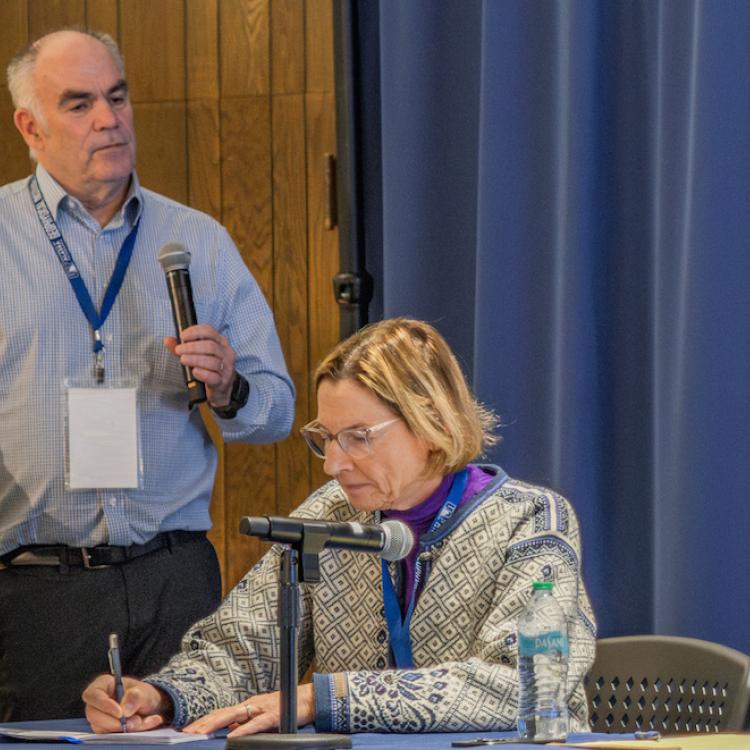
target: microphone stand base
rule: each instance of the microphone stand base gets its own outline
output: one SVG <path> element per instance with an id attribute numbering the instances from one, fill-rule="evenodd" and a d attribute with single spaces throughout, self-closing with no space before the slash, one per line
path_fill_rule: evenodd
<path id="1" fill-rule="evenodd" d="M 286 748 L 290 750 L 313 748 L 319 750 L 327 750 L 350 749 L 352 745 L 351 736 L 347 735 L 328 734 L 322 733 L 261 733 L 239 737 L 227 738 L 226 746 L 227 750 L 275 750 L 279 748 Z"/>

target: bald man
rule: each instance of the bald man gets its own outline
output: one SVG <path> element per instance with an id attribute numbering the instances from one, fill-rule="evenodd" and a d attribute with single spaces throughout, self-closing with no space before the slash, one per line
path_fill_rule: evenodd
<path id="1" fill-rule="evenodd" d="M 32 176 L 0 188 L 0 521 L 0 721 L 82 716 L 81 690 L 94 674 L 107 670 L 108 633 L 118 633 L 124 672 L 143 675 L 159 668 L 176 649 L 189 624 L 213 611 L 219 603 L 220 579 L 216 556 L 206 537 L 217 454 L 197 409 L 190 410 L 181 365 L 193 368 L 226 441 L 269 442 L 284 438 L 292 425 L 294 396 L 270 310 L 225 229 L 209 217 L 141 187 L 135 171 L 136 137 L 122 58 L 112 38 L 100 33 L 64 29 L 41 37 L 8 65 L 8 83 L 15 106 L 14 122 L 37 165 Z M 169 242 L 181 243 L 191 254 L 190 272 L 199 323 L 185 330 L 177 342 L 164 272 L 158 262 L 159 249 Z"/>

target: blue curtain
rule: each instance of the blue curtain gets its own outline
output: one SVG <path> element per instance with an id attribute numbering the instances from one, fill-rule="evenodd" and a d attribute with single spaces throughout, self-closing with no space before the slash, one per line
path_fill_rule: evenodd
<path id="1" fill-rule="evenodd" d="M 573 500 L 584 528 L 584 571 L 603 635 L 654 632 L 706 638 L 750 652 L 750 170 L 750 4 L 745 0 L 484 0 L 381 0 L 359 18 L 359 38 L 380 60 L 362 72 L 379 98 L 368 103 L 369 129 L 378 139 L 363 152 L 367 234 L 379 240 L 366 249 L 377 284 L 370 319 L 406 314 L 435 322 L 458 353 L 479 397 L 501 415 L 503 441 L 491 457 L 513 475 L 553 487 Z"/>

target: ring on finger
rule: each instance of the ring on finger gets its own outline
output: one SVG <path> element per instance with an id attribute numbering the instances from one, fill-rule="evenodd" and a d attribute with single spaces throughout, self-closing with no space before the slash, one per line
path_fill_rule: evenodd
<path id="1" fill-rule="evenodd" d="M 250 703 L 246 703 L 245 708 L 247 715 L 247 721 L 250 721 L 256 715 L 261 712 L 257 707 Z"/>

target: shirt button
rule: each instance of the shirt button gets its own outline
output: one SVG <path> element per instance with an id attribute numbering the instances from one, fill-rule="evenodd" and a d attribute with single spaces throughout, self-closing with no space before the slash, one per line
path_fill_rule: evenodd
<path id="1" fill-rule="evenodd" d="M 110 507 L 115 507 L 117 504 L 117 500 L 115 497 L 111 497 L 110 499 L 109 497 L 109 503 Z"/>

